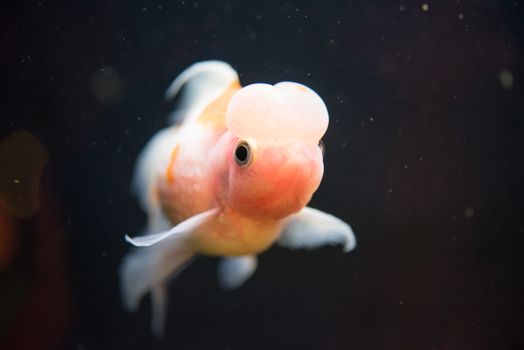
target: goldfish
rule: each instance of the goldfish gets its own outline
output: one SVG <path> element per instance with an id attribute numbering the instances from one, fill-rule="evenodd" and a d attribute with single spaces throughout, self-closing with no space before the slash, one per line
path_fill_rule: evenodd
<path id="1" fill-rule="evenodd" d="M 159 132 L 152 138 L 138 157 L 133 180 L 133 190 L 148 218 L 144 235 L 124 238 L 136 248 L 125 256 L 120 267 L 121 288 L 124 305 L 130 311 L 136 310 L 145 294 L 152 293 L 152 331 L 159 336 L 164 330 L 168 297 L 166 285 L 198 255 L 221 257 L 217 270 L 219 283 L 225 290 L 241 287 L 257 269 L 257 256 L 275 244 L 292 249 L 311 249 L 327 245 L 342 245 L 344 253 L 356 248 L 355 234 L 348 224 L 335 216 L 307 206 L 320 184 L 324 171 L 322 138 L 328 128 L 329 118 L 327 108 L 320 96 L 307 86 L 294 82 L 280 82 L 274 85 L 257 83 L 241 87 L 237 72 L 227 63 L 220 61 L 204 61 L 191 65 L 175 79 L 166 91 L 168 101 L 179 95 L 179 104 L 171 116 L 169 126 Z"/>

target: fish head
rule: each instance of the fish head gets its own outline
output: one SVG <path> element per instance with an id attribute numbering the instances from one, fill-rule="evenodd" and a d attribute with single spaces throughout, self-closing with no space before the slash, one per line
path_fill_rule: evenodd
<path id="1" fill-rule="evenodd" d="M 312 90 L 300 84 L 289 82 L 284 82 L 275 85 L 255 84 L 247 86 L 235 93 L 229 103 L 226 116 L 226 122 L 229 130 L 226 137 L 227 177 L 226 192 L 224 198 L 228 206 L 242 215 L 256 219 L 281 219 L 299 211 L 308 203 L 321 182 L 323 174 L 323 151 L 320 141 L 327 128 L 328 122 L 327 110 L 321 98 Z"/>

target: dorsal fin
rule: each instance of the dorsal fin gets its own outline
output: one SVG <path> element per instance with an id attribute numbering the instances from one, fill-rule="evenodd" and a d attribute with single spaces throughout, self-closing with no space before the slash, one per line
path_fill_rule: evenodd
<path id="1" fill-rule="evenodd" d="M 234 83 L 239 81 L 238 75 L 234 69 L 228 64 L 224 62 L 216 60 L 211 60 L 193 64 L 184 71 L 174 80 L 165 93 L 165 97 L 168 101 L 172 99 L 183 89 L 180 102 L 175 110 L 171 115 L 169 119 L 170 123 L 195 120 L 209 103 L 210 103 L 219 96 Z"/>

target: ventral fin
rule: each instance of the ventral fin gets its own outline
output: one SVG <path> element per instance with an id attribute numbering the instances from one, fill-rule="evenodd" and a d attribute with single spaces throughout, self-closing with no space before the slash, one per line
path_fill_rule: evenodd
<path id="1" fill-rule="evenodd" d="M 218 276 L 221 287 L 227 290 L 235 289 L 241 286 L 252 276 L 256 269 L 257 265 L 257 257 L 254 255 L 246 255 L 244 256 L 223 258 L 218 265 Z"/>

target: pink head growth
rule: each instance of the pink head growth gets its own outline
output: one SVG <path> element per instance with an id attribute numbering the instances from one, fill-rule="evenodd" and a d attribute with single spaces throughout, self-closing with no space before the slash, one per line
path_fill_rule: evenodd
<path id="1" fill-rule="evenodd" d="M 252 84 L 241 89 L 232 97 L 229 103 L 226 116 L 226 123 L 229 130 L 238 137 L 242 139 L 249 139 L 275 141 L 285 141 L 300 140 L 306 143 L 318 143 L 328 127 L 328 113 L 325 105 L 322 100 L 314 91 L 303 85 L 291 82 L 282 82 L 273 86 L 268 84 Z"/>

